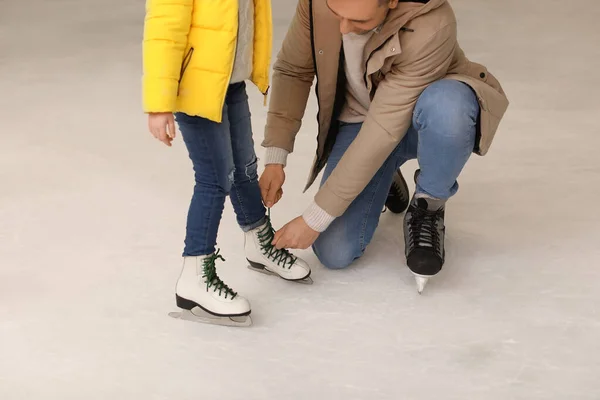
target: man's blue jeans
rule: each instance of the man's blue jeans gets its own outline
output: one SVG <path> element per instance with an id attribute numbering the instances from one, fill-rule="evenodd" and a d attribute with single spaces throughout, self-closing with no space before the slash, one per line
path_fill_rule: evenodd
<path id="1" fill-rule="evenodd" d="M 323 265 L 333 269 L 345 268 L 362 255 L 373 237 L 392 182 L 395 171 L 408 160 L 417 158 L 421 172 L 418 178 L 416 191 L 440 199 L 448 199 L 458 191 L 457 179 L 474 149 L 477 131 L 477 123 L 480 110 L 476 95 L 470 87 L 461 82 L 453 80 L 441 80 L 431 85 L 421 94 L 414 109 L 412 125 L 403 139 L 363 191 L 354 201 L 342 216 L 336 219 L 328 229 L 320 235 L 312 248 Z M 324 172 L 322 183 L 324 183 L 360 131 L 362 123 L 356 124 L 342 124 Z"/>
<path id="2" fill-rule="evenodd" d="M 216 123 L 203 118 L 189 116 L 183 113 L 177 113 L 176 118 L 194 168 L 195 176 L 195 187 L 188 214 L 186 232 L 184 256 L 196 256 L 212 254 L 215 250 L 218 230 L 220 224 L 226 196 L 229 195 L 240 227 L 245 231 L 261 226 L 266 220 L 266 210 L 262 203 L 260 190 L 258 185 L 257 162 L 252 134 L 251 119 L 245 82 L 229 85 L 223 112 L 222 124 Z"/>

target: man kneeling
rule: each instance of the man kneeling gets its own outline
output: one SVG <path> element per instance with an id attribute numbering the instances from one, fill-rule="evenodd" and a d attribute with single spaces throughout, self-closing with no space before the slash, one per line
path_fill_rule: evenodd
<path id="1" fill-rule="evenodd" d="M 272 93 L 265 135 L 266 167 L 260 181 L 264 201 L 270 208 L 279 200 L 287 157 L 293 150 L 295 137 L 300 128 L 313 80 L 317 78 L 318 119 L 317 152 L 307 186 L 312 184 L 321 170 L 325 169 L 320 189 L 313 202 L 301 216 L 291 221 L 276 234 L 274 244 L 279 248 L 313 248 L 322 264 L 330 268 L 344 268 L 362 255 L 373 237 L 384 204 L 394 212 L 401 213 L 408 207 L 404 222 L 405 251 L 408 266 L 415 275 L 420 293 L 427 279 L 440 271 L 444 263 L 444 213 L 446 201 L 458 191 L 457 179 L 472 152 L 483 155 L 487 152 L 500 122 L 508 106 L 508 101 L 498 81 L 482 65 L 469 61 L 457 43 L 457 27 L 453 10 L 446 0 L 401 1 L 397 0 L 300 0 L 274 69 Z M 408 189 L 400 171 L 401 164 L 416 157 L 420 169 L 416 177 L 416 192 L 409 204 Z"/>

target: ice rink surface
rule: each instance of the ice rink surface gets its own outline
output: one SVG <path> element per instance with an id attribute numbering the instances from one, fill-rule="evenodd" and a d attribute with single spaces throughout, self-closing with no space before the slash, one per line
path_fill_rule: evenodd
<path id="1" fill-rule="evenodd" d="M 237 329 L 195 324 L 166 317 L 174 309 L 174 286 L 180 269 L 185 217 L 194 178 L 181 138 L 169 150 L 148 135 L 140 100 L 143 0 L 0 0 L 0 394 L 2 400 L 184 400 L 213 399 L 508 400 L 600 400 L 600 208 L 600 162 L 596 159 L 600 145 L 600 3 L 594 0 L 452 0 L 459 22 L 460 42 L 471 59 L 486 64 L 504 85 L 512 103 L 488 157 L 473 157 L 460 179 L 461 191 L 447 206 L 447 265 L 420 297 L 403 259 L 402 216 L 384 214 L 375 238 L 363 259 L 345 271 L 325 271 L 310 251 L 299 253 L 313 264 L 314 286 L 295 285 L 246 270 L 241 236 L 228 204 L 220 232 L 220 247 L 228 262 L 219 269 L 224 280 L 252 301 L 254 327 Z M 301 193 L 315 149 L 316 107 L 313 97 L 286 174 L 285 199 L 272 211 L 276 227 L 301 213 L 315 192 Z M 275 52 L 279 47 L 295 7 L 294 0 L 274 0 Z M 258 153 L 266 114 L 259 91 L 249 86 Z M 416 167 L 413 162 L 402 169 L 409 176 Z"/>

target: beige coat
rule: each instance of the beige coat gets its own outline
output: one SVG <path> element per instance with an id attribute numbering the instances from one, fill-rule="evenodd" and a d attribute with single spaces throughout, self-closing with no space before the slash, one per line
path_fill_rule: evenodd
<path id="1" fill-rule="evenodd" d="M 359 195 L 404 136 L 412 123 L 412 113 L 418 97 L 427 86 L 440 79 L 455 79 L 470 85 L 477 94 L 481 110 L 478 140 L 475 152 L 483 156 L 488 150 L 500 122 L 508 106 L 508 101 L 498 81 L 482 65 L 468 61 L 457 42 L 456 18 L 447 0 L 431 0 L 425 4 L 414 2 L 400 2 L 397 8 L 390 12 L 380 31 L 371 38 L 365 47 L 364 60 L 366 67 L 365 82 L 371 93 L 372 102 L 368 114 L 360 132 L 315 198 L 316 203 L 333 217 L 341 216 L 354 199 Z M 277 147 L 292 152 L 296 135 L 300 128 L 313 80 L 317 77 L 316 91 L 319 109 L 316 158 L 306 188 L 312 184 L 326 163 L 335 139 L 339 125 L 337 119 L 345 99 L 345 83 L 343 60 L 340 56 L 342 45 L 339 23 L 327 7 L 326 0 L 299 0 L 296 12 L 274 67 L 272 92 L 263 147 Z"/>

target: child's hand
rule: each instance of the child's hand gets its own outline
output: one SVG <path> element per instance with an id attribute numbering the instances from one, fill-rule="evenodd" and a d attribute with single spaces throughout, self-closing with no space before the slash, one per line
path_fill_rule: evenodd
<path id="1" fill-rule="evenodd" d="M 263 201 L 266 207 L 271 208 L 280 200 L 283 194 L 282 187 L 285 181 L 285 174 L 283 165 L 275 164 L 268 164 L 265 169 L 259 180 L 259 184 Z"/>
<path id="2" fill-rule="evenodd" d="M 154 113 L 148 114 L 148 127 L 151 134 L 166 145 L 170 147 L 172 141 L 176 135 L 174 118 L 173 113 L 167 112 L 165 113 Z"/>

